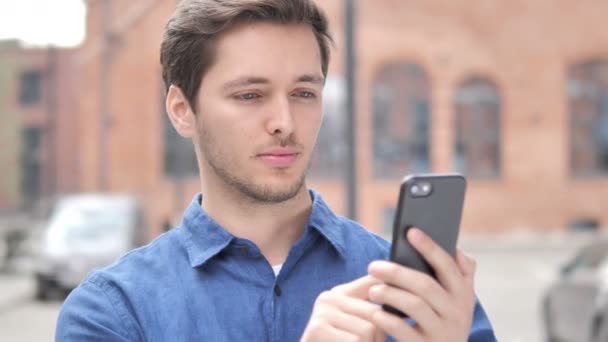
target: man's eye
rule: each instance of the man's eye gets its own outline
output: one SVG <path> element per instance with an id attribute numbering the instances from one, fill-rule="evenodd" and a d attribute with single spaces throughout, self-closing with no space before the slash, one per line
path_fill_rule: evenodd
<path id="1" fill-rule="evenodd" d="M 299 97 L 308 98 L 312 98 L 316 97 L 316 94 L 312 92 L 308 91 L 302 91 L 297 94 Z"/>
<path id="2" fill-rule="evenodd" d="M 242 100 L 254 100 L 260 97 L 258 94 L 254 93 L 243 93 L 245 94 L 240 94 L 236 96 L 237 99 Z"/>

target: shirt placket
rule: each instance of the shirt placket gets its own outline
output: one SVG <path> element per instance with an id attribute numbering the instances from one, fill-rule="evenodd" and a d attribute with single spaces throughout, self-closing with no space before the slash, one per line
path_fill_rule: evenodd
<path id="1" fill-rule="evenodd" d="M 265 325 L 266 330 L 272 341 L 278 341 L 279 336 L 278 317 L 278 305 L 277 301 L 282 294 L 282 289 L 278 283 L 271 266 L 255 247 L 244 245 L 240 245 L 235 247 L 242 261 L 251 265 L 250 269 L 254 270 L 255 274 L 266 288 L 263 309 L 263 314 L 261 318 Z"/>

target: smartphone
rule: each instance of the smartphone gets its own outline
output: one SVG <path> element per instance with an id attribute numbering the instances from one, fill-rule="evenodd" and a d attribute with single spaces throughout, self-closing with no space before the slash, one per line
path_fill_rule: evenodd
<path id="1" fill-rule="evenodd" d="M 420 175 L 407 175 L 401 182 L 392 235 L 392 242 L 390 254 L 390 260 L 405 266 L 425 273 L 436 279 L 434 270 L 424 259 L 409 243 L 406 237 L 409 229 L 415 227 L 423 231 L 454 258 L 455 256 L 460 224 L 466 189 L 466 180 L 464 176 L 459 174 L 424 174 Z M 385 304 L 384 309 L 402 317 L 407 317 L 405 314 Z"/>

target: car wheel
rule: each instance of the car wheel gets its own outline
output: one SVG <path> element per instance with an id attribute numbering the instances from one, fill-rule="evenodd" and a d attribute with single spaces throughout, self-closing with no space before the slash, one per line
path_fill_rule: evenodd
<path id="1" fill-rule="evenodd" d="M 608 341 L 608 322 L 606 322 L 606 319 L 602 318 L 598 318 L 594 323 L 594 328 L 592 332 L 592 337 L 591 341 L 594 342 L 604 342 Z"/>
<path id="2" fill-rule="evenodd" d="M 2 270 L 7 266 L 8 262 L 9 251 L 8 247 L 8 243 L 3 235 L 0 234 L 0 270 Z"/>
<path id="3" fill-rule="evenodd" d="M 52 286 L 50 282 L 48 280 L 41 276 L 37 276 L 36 279 L 36 286 L 35 297 L 36 299 L 41 301 L 45 301 L 49 299 L 49 295 L 52 291 Z"/>
<path id="4" fill-rule="evenodd" d="M 546 337 L 545 340 L 547 342 L 559 342 L 559 340 L 553 336 L 552 337 L 553 332 L 551 319 L 551 315 L 549 298 L 545 297 L 542 303 L 543 318 Z"/>

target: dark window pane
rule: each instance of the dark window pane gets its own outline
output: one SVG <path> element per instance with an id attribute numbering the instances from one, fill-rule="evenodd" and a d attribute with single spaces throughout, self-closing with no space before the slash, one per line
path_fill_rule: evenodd
<path id="1" fill-rule="evenodd" d="M 455 146 L 454 167 L 455 171 L 462 173 L 472 178 L 490 178 L 500 176 L 500 124 L 501 102 L 496 86 L 490 81 L 483 78 L 474 77 L 466 80 L 459 86 L 455 93 L 454 102 L 455 127 L 456 131 L 455 138 Z"/>
<path id="2" fill-rule="evenodd" d="M 24 195 L 24 204 L 26 207 L 30 207 L 40 198 L 41 184 L 41 144 L 42 134 L 40 128 L 28 128 L 23 131 L 22 136 L 23 144 L 22 142 L 21 165 L 22 173 L 21 186 L 22 192 Z"/>
<path id="3" fill-rule="evenodd" d="M 608 60 L 594 60 L 571 66 L 568 71 L 567 92 L 569 105 L 570 123 L 570 166 L 573 176 L 595 176 L 608 174 Z"/>
<path id="4" fill-rule="evenodd" d="M 22 73 L 21 77 L 20 86 L 20 103 L 24 105 L 30 105 L 38 103 L 40 101 L 41 93 L 41 73 L 38 71 L 29 71 Z"/>
<path id="5" fill-rule="evenodd" d="M 415 64 L 391 64 L 386 66 L 379 72 L 374 81 L 372 90 L 373 122 L 373 144 L 374 176 L 381 178 L 398 178 L 407 173 L 430 171 L 430 144 L 429 140 L 430 122 L 430 99 L 428 81 L 423 69 Z"/>
<path id="6" fill-rule="evenodd" d="M 310 178 L 321 179 L 333 179 L 340 178 L 344 173 L 344 163 L 347 152 L 345 138 L 345 88 L 343 79 L 337 77 L 329 76 L 326 81 L 325 87 L 323 93 L 323 122 L 318 135 L 315 150 L 311 158 L 311 163 L 309 172 Z"/>

